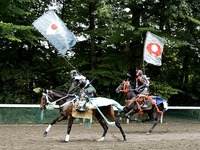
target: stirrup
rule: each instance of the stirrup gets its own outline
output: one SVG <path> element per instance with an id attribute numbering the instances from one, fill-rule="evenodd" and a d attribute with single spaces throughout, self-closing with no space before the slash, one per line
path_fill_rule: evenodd
<path id="1" fill-rule="evenodd" d="M 78 106 L 76 110 L 79 112 L 85 112 L 87 110 L 83 107 L 79 106 L 79 108 Z"/>
<path id="2" fill-rule="evenodd" d="M 149 105 L 146 104 L 142 105 L 142 108 L 147 108 L 148 106 Z"/>

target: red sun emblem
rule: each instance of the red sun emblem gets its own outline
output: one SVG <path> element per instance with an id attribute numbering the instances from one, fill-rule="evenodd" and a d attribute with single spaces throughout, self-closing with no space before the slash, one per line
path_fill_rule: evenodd
<path id="1" fill-rule="evenodd" d="M 161 56 L 161 54 L 162 54 L 160 45 L 156 43 L 149 43 L 146 48 L 147 48 L 148 51 L 150 55 L 153 54 L 157 57 Z"/>
<path id="2" fill-rule="evenodd" d="M 59 27 L 55 24 L 52 24 L 51 27 L 54 31 L 55 30 Z"/>

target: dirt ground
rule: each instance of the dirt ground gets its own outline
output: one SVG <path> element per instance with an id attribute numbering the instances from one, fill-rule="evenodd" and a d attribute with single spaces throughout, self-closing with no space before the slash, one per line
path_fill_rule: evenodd
<path id="1" fill-rule="evenodd" d="M 48 124 L 40 125 L 0 125 L 0 150 L 118 150 L 138 150 L 136 149 L 145 150 L 196 150 L 200 149 L 200 126 L 199 122 L 195 122 L 189 123 L 190 122 L 180 123 L 171 122 L 159 124 L 151 134 L 147 136 L 146 131 L 151 127 L 151 123 L 135 123 L 123 124 L 122 125 L 127 137 L 127 141 L 123 141 L 123 139 L 117 127 L 109 127 L 109 130 L 105 139 L 103 142 L 97 142 L 96 140 L 100 138 L 103 130 L 99 124 L 92 124 L 91 128 L 86 128 L 84 124 L 74 124 L 71 133 L 70 140 L 68 143 L 64 142 L 65 135 L 67 129 L 65 125 L 54 125 L 49 132 L 47 137 L 43 138 L 43 131 L 47 128 Z"/>

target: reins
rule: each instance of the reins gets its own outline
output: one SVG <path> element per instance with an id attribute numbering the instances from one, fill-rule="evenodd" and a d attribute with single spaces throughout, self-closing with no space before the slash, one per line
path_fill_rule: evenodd
<path id="1" fill-rule="evenodd" d="M 60 98 L 52 102 L 48 99 L 53 99 L 48 95 L 48 91 L 47 93 L 42 93 L 45 97 L 47 101 L 48 105 L 51 105 L 49 106 L 54 107 L 58 101 L 62 100 L 70 96 L 68 93 L 67 95 Z M 73 100 L 67 101 L 58 107 L 60 107 L 60 108 L 66 105 L 67 104 L 72 102 L 74 106 L 74 101 L 79 97 L 75 95 L 74 94 L 75 98 L 71 99 Z"/>
<path id="2" fill-rule="evenodd" d="M 74 101 L 78 98 L 75 96 L 76 97 L 71 100 L 66 102 L 59 106 L 60 108 L 66 105 L 67 105 L 67 104 L 72 102 L 73 106 L 74 105 Z"/>

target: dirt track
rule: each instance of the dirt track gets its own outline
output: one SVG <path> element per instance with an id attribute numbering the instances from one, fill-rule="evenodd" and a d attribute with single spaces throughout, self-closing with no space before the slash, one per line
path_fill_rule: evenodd
<path id="1" fill-rule="evenodd" d="M 95 141 L 100 138 L 102 134 L 102 129 L 99 124 L 92 124 L 92 127 L 90 129 L 86 128 L 84 124 L 74 124 L 71 134 L 70 141 L 67 143 L 63 142 L 66 134 L 66 126 L 57 124 L 58 125 L 53 126 L 49 132 L 47 137 L 43 139 L 42 135 L 44 131 L 48 125 L 0 125 L 0 150 L 11 150 L 15 149 L 20 150 L 105 150 L 138 150 L 136 149 L 145 150 L 196 150 L 200 149 L 200 125 L 198 122 L 194 123 L 171 123 L 167 123 L 159 124 L 152 134 L 146 136 L 146 131 L 148 130 L 152 123 L 138 123 L 122 124 L 122 125 L 127 136 L 127 141 L 124 142 L 122 137 L 117 127 L 110 127 L 104 142 L 99 142 Z"/>

